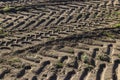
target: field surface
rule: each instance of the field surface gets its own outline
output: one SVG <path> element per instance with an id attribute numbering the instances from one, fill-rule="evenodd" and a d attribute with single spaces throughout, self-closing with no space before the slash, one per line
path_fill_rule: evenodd
<path id="1" fill-rule="evenodd" d="M 70 1 L 68 0 L 64 1 L 51 0 L 53 1 L 37 0 L 1 0 L 0 3 L 0 80 L 120 80 L 120 0 L 82 0 Z"/>

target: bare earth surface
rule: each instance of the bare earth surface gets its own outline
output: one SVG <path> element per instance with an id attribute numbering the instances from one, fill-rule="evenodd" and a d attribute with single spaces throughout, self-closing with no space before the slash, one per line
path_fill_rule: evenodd
<path id="1" fill-rule="evenodd" d="M 11 1 L 4 2 L 0 1 L 1 8 L 8 4 L 11 6 L 15 5 L 18 6 L 25 6 L 28 11 L 18 11 L 15 13 L 0 13 L 0 19 L 1 27 L 5 30 L 0 36 L 0 80 L 120 80 L 120 26 L 116 26 L 116 24 L 120 23 L 120 4 L 118 0 L 99 0 L 77 1 L 65 1 L 59 2 L 55 1 L 49 2 L 51 1 L 45 1 L 47 2 L 36 0 L 38 1 L 31 0 L 27 1 L 15 1 L 9 2 Z"/>

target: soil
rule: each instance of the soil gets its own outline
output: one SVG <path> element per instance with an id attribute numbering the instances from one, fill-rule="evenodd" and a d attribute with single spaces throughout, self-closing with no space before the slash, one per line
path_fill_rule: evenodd
<path id="1" fill-rule="evenodd" d="M 0 11 L 0 70 L 0 80 L 120 80 L 120 4 L 119 0 L 76 0 L 72 1 L 65 0 L 59 1 L 55 0 L 49 1 L 45 0 L 27 0 L 29 1 L 23 0 L 5 0 L 4 2 L 0 0 L 1 9 L 7 5 L 12 6 L 23 7 L 27 10 L 12 12 L 10 11 L 2 13 Z"/>

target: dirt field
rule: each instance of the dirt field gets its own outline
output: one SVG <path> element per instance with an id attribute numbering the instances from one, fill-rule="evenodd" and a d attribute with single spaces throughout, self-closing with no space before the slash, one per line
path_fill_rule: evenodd
<path id="1" fill-rule="evenodd" d="M 40 0 L 12 0 L 6 1 L 2 0 L 0 3 L 0 61 L 0 80 L 120 80 L 120 4 L 119 0 L 84 0 L 72 1 L 64 0 L 60 2 L 55 0 L 49 1 L 48 0 L 44 1 Z"/>

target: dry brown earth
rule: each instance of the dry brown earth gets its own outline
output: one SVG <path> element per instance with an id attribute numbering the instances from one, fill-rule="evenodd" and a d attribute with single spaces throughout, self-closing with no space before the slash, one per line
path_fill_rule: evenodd
<path id="1" fill-rule="evenodd" d="M 11 1 L 3 2 L 1 0 L 0 4 L 3 6 L 1 8 L 8 4 L 11 6 L 14 4 L 16 6 L 21 6 L 25 5 L 27 11 L 18 11 L 15 13 L 10 12 L 4 13 L 0 13 L 1 30 L 0 31 L 0 80 L 120 80 L 120 5 L 119 0 L 96 0 L 76 1 L 70 1 L 64 2 L 66 1 L 59 2 L 55 1 L 45 1 L 47 2 L 37 0 L 37 1 L 32 0 L 26 1 L 18 0 L 20 1 L 16 1 L 10 2 Z"/>

